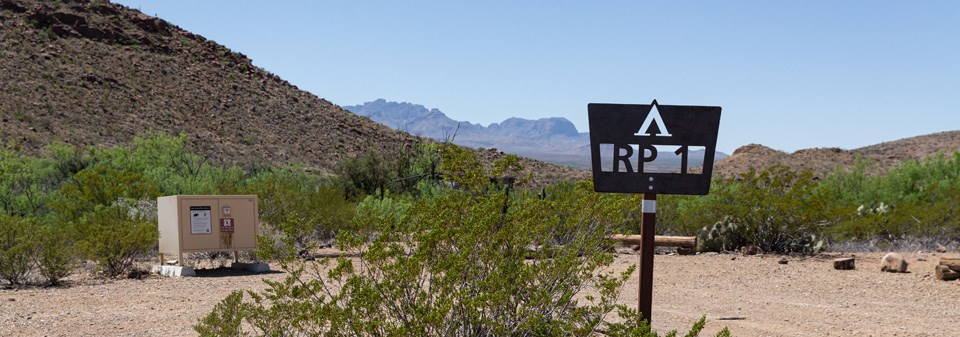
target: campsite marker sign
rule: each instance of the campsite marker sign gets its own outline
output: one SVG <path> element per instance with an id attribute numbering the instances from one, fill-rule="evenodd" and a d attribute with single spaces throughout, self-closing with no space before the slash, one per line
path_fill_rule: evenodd
<path id="1" fill-rule="evenodd" d="M 660 105 L 655 99 L 650 105 L 592 103 L 588 105 L 588 115 L 594 188 L 598 192 L 629 193 L 643 193 L 641 232 L 642 239 L 640 247 L 638 310 L 649 323 L 652 304 L 653 263 L 656 199 L 657 194 L 705 195 L 709 192 L 721 111 L 721 107 L 697 106 Z M 702 156 L 702 167 L 698 171 L 690 167 L 691 156 Z"/>

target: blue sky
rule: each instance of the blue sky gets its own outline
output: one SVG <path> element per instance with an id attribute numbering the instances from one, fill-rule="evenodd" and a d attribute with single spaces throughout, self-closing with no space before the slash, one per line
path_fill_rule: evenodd
<path id="1" fill-rule="evenodd" d="M 320 97 L 341 105 L 358 104 L 380 98 L 414 103 L 441 110 L 454 119 L 487 125 L 510 117 L 535 118 L 560 116 L 571 120 L 582 133 L 587 130 L 587 103 L 649 103 L 654 99 L 666 105 L 711 105 L 724 107 L 717 150 L 730 153 L 742 144 L 759 143 L 787 152 L 810 147 L 855 148 L 917 135 L 960 129 L 960 1 L 887 2 L 879 1 L 724 1 L 697 2 L 655 1 L 244 1 L 121 0 L 117 2 L 161 18 L 249 56 L 255 64 Z"/>

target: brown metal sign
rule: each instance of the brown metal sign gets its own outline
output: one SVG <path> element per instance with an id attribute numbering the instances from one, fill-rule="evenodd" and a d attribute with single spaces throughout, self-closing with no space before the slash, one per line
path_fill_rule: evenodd
<path id="1" fill-rule="evenodd" d="M 709 192 L 721 111 L 721 107 L 701 106 L 659 105 L 655 99 L 650 105 L 590 103 L 588 109 L 594 188 L 598 192 L 705 195 Z M 699 169 L 692 167 L 691 163 L 702 164 Z"/>

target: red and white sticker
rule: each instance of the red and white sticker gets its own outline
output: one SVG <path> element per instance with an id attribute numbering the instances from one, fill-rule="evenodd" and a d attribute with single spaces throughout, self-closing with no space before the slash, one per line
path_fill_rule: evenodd
<path id="1" fill-rule="evenodd" d="M 235 231 L 234 220 L 233 218 L 221 218 L 220 225 L 220 232 L 233 232 Z"/>

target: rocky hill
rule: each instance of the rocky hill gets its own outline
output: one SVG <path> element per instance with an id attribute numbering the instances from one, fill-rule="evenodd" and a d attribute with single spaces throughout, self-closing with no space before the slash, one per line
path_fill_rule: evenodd
<path id="1" fill-rule="evenodd" d="M 392 151 L 423 140 L 407 133 L 396 131 L 345 110 L 253 65 L 249 58 L 162 20 L 123 6 L 101 1 L 72 0 L 68 1 L 0 0 L 0 133 L 4 146 L 34 154 L 53 141 L 82 146 L 129 144 L 134 137 L 152 131 L 189 134 L 190 148 L 221 164 L 260 162 L 280 164 L 300 163 L 328 173 L 339 161 L 365 151 Z M 583 172 L 558 168 L 531 161 L 527 165 L 540 168 L 534 178 L 541 181 L 584 176 Z"/>
<path id="2" fill-rule="evenodd" d="M 870 166 L 871 174 L 882 172 L 906 160 L 919 160 L 940 153 L 950 154 L 960 150 L 960 131 L 949 131 L 897 140 L 851 150 L 835 148 L 817 148 L 800 150 L 790 154 L 757 144 L 746 145 L 738 149 L 729 157 L 716 163 L 714 168 L 716 174 L 730 177 L 753 168 L 759 169 L 774 165 L 782 165 L 798 169 L 811 169 L 817 177 L 824 177 L 838 168 L 850 167 L 857 158 L 864 158 L 876 164 Z"/>

